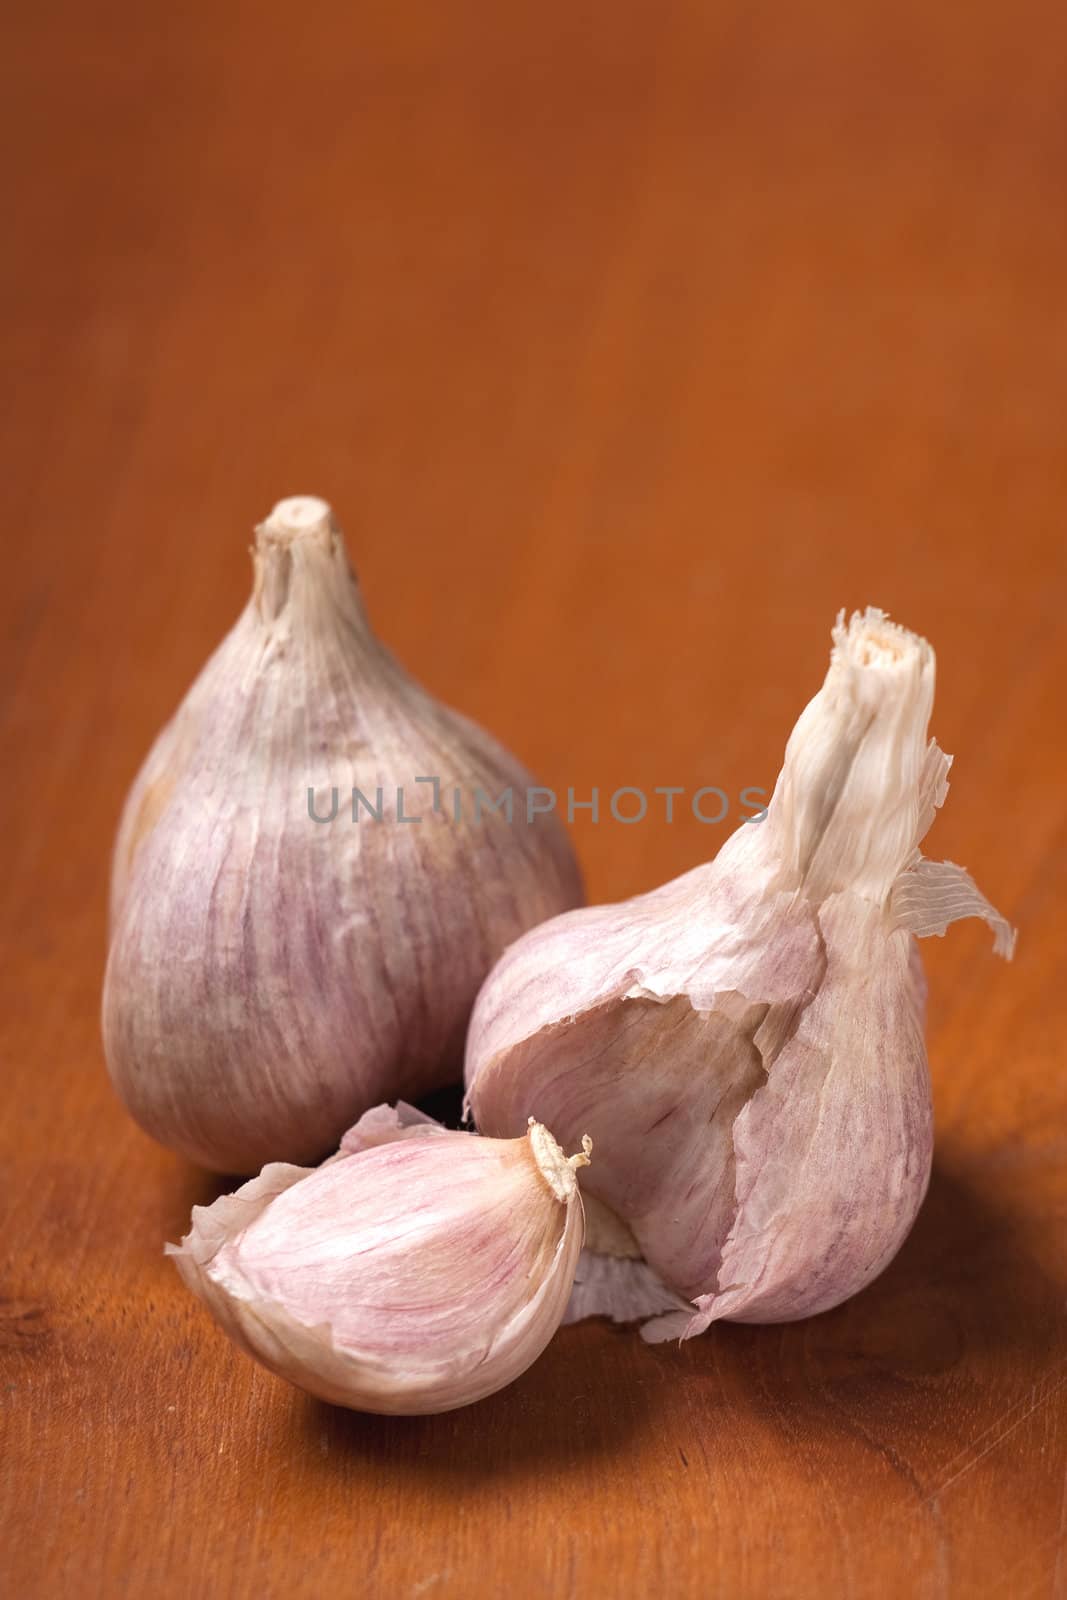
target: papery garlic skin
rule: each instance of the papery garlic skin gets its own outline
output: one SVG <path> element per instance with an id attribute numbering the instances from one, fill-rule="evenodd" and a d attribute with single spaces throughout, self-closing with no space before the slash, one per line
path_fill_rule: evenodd
<path id="1" fill-rule="evenodd" d="M 254 595 L 150 753 L 127 801 L 114 854 L 111 941 L 103 1008 L 106 1056 L 117 1091 L 139 1123 L 164 1144 L 221 1171 L 251 1172 L 270 1160 L 312 1161 L 330 1148 L 361 1112 L 384 1098 L 419 1096 L 457 1076 L 467 1018 L 480 983 L 503 948 L 529 926 L 581 901 L 580 877 L 565 831 L 549 813 L 527 822 L 522 799 L 531 778 L 487 733 L 426 695 L 371 634 L 339 531 L 325 502 L 306 498 L 282 502 L 256 533 Z M 473 820 L 475 791 L 494 799 L 510 786 L 515 792 L 514 820 L 487 807 Z M 375 803 L 381 785 L 384 820 L 350 817 L 353 788 Z M 308 788 L 315 790 L 317 816 L 330 815 L 332 789 L 338 790 L 340 814 L 327 824 L 309 816 Z M 459 787 L 465 816 L 456 822 L 449 797 Z M 434 810 L 435 788 L 417 777 L 440 778 L 440 810 Z"/>
<path id="2" fill-rule="evenodd" d="M 585 1233 L 575 1169 L 588 1163 L 590 1145 L 568 1159 L 545 1128 L 534 1123 L 523 1138 L 499 1141 L 442 1129 L 402 1104 L 395 1113 L 378 1107 L 349 1133 L 338 1155 L 314 1171 L 275 1163 L 233 1195 L 194 1211 L 192 1230 L 179 1247 L 168 1246 L 185 1281 L 234 1341 L 273 1372 L 322 1399 L 358 1410 L 387 1413 L 435 1413 L 472 1403 L 512 1382 L 538 1357 L 563 1319 Z"/>
<path id="3" fill-rule="evenodd" d="M 931 1098 L 923 1030 L 924 982 L 913 933 L 941 932 L 956 915 L 982 915 L 993 925 L 999 953 L 1010 955 L 1014 936 L 959 867 L 925 862 L 917 848 L 946 792 L 948 760 L 926 736 L 935 679 L 930 645 L 873 611 L 836 626 L 828 680 L 797 722 L 765 820 L 742 824 L 713 861 L 631 902 L 572 912 L 534 929 L 509 949 L 482 988 L 467 1041 L 468 1098 L 479 1128 L 496 1136 L 515 1130 L 532 1103 L 565 1141 L 580 1122 L 606 1152 L 586 1187 L 627 1223 L 647 1264 L 663 1283 L 665 1319 L 645 1333 L 698 1333 L 713 1320 L 785 1321 L 827 1309 L 862 1288 L 890 1261 L 911 1227 L 928 1185 L 932 1147 Z M 626 1271 L 619 1266 L 597 1301 L 589 1273 L 583 1307 L 617 1314 Z M 678 1317 L 679 1294 L 696 1308 Z"/>

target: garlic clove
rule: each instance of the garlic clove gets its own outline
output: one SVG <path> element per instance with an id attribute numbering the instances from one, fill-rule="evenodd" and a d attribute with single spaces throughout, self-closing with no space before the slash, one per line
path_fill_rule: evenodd
<path id="1" fill-rule="evenodd" d="M 371 633 L 338 527 L 324 501 L 304 497 L 281 502 L 256 532 L 254 596 L 153 747 L 127 801 L 114 854 L 111 941 L 103 1003 L 104 1042 L 112 1080 L 130 1112 L 153 1137 L 207 1166 L 230 1172 L 257 1171 L 267 1160 L 315 1161 L 369 1105 L 399 1095 L 414 1099 L 458 1076 L 467 1021 L 479 985 L 501 951 L 527 927 L 581 900 L 580 877 L 566 833 L 556 816 L 522 812 L 529 776 L 487 733 L 434 700 L 407 675 Z M 351 812 L 353 790 L 375 805 L 381 789 L 381 820 Z M 335 789 L 340 813 L 329 824 L 311 820 L 308 797 L 313 791 L 316 816 L 329 816 Z M 510 789 L 518 815 L 488 807 Z"/>
<path id="2" fill-rule="evenodd" d="M 687 1322 L 663 1297 L 666 1316 L 648 1332 L 699 1332 L 714 1319 L 781 1321 L 827 1309 L 859 1289 L 888 1263 L 910 1228 L 928 1185 L 933 1117 L 923 1030 L 925 986 L 913 934 L 940 931 L 959 915 L 982 915 L 993 927 L 997 951 L 1010 956 L 1015 935 L 959 868 L 925 862 L 918 847 L 947 791 L 948 761 L 926 735 L 935 678 L 931 646 L 873 610 L 837 625 L 827 682 L 798 720 L 765 821 L 742 824 L 713 861 L 629 903 L 570 912 L 533 929 L 506 952 L 479 995 L 467 1040 L 468 1101 L 480 1128 L 497 1137 L 515 1129 L 533 1104 L 565 1141 L 581 1123 L 605 1151 L 586 1188 L 624 1221 L 663 1289 L 695 1304 Z M 624 1317 L 642 1295 L 661 1293 L 631 1269 L 616 1264 L 573 1307 Z"/>
<path id="3" fill-rule="evenodd" d="M 564 1316 L 584 1236 L 583 1210 L 575 1173 L 589 1162 L 590 1140 L 568 1159 L 546 1128 L 531 1121 L 525 1137 L 500 1141 L 443 1129 L 406 1106 L 372 1110 L 351 1130 L 337 1155 L 315 1170 L 273 1163 L 236 1193 L 193 1212 L 192 1229 L 180 1246 L 166 1246 L 185 1281 L 232 1340 L 273 1372 L 320 1398 L 355 1409 L 386 1413 L 431 1413 L 454 1409 L 484 1397 L 515 1379 L 539 1356 Z"/>

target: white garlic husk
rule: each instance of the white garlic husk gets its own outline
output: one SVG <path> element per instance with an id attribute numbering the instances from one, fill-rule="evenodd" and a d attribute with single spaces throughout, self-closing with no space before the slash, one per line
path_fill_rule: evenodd
<path id="1" fill-rule="evenodd" d="M 623 1249 L 582 1263 L 573 1314 L 646 1315 L 656 1306 L 668 1314 L 645 1328 L 647 1337 L 698 1333 L 715 1319 L 780 1322 L 828 1309 L 860 1289 L 887 1265 L 909 1231 L 928 1186 L 932 1146 L 931 1096 L 924 1036 L 924 983 L 915 935 L 940 934 L 957 917 L 978 915 L 994 928 L 997 952 L 1010 957 L 1015 936 L 959 866 L 925 861 L 918 847 L 947 791 L 948 759 L 927 736 L 936 665 L 931 646 L 872 609 L 837 624 L 827 681 L 797 721 L 766 817 L 742 824 L 714 860 L 649 894 L 556 917 L 517 940 L 488 978 L 474 1009 L 467 1051 L 468 1100 L 479 1128 L 498 1137 L 520 1128 L 533 1104 L 564 1141 L 586 1127 L 605 1153 L 586 1189 L 620 1218 L 635 1243 L 630 1264 Z"/>
<path id="2" fill-rule="evenodd" d="M 314 1171 L 275 1163 L 233 1195 L 194 1211 L 191 1230 L 180 1246 L 167 1246 L 183 1278 L 234 1342 L 275 1373 L 321 1399 L 362 1411 L 419 1414 L 451 1410 L 487 1396 L 519 1377 L 542 1352 L 564 1317 L 584 1236 L 584 1219 L 575 1170 L 589 1162 L 590 1140 L 567 1158 L 547 1129 L 533 1121 L 520 1139 L 496 1140 L 445 1130 L 404 1105 L 374 1109 L 347 1135 L 338 1154 Z"/>
<path id="3" fill-rule="evenodd" d="M 530 777 L 484 730 L 434 700 L 410 678 L 371 633 L 339 530 L 325 502 L 306 498 L 282 501 L 256 533 L 254 595 L 150 753 L 126 803 L 113 861 L 111 944 L 103 1004 L 104 1041 L 112 1080 L 134 1118 L 161 1142 L 218 1171 L 254 1172 L 269 1160 L 317 1161 L 363 1111 L 383 1099 L 417 1097 L 460 1076 L 465 1027 L 480 983 L 506 945 L 531 925 L 581 901 L 580 876 L 566 833 L 556 816 L 523 810 Z M 510 790 L 512 811 L 491 807 Z"/>

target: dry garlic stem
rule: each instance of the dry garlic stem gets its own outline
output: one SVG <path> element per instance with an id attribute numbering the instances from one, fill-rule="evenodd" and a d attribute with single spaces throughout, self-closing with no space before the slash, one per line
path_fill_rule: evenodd
<path id="1" fill-rule="evenodd" d="M 493 970 L 477 1002 L 467 1045 L 469 1101 L 482 1131 L 501 1136 L 522 1126 L 533 1105 L 565 1141 L 588 1126 L 602 1151 L 587 1188 L 626 1224 L 645 1262 L 605 1255 L 582 1264 L 574 1310 L 628 1316 L 671 1310 L 649 1333 L 699 1332 L 714 1318 L 776 1322 L 827 1309 L 868 1283 L 891 1260 L 914 1220 L 928 1183 L 932 1137 L 931 1099 L 923 1031 L 923 978 L 914 935 L 941 933 L 957 917 L 978 915 L 993 927 L 997 952 L 1010 956 L 1014 935 L 959 866 L 926 861 L 918 848 L 946 794 L 949 759 L 926 737 L 934 690 L 935 658 L 927 642 L 873 610 L 836 625 L 829 675 L 795 726 L 766 820 L 742 825 L 713 860 L 646 896 L 559 916 L 520 938 Z M 696 1306 L 679 1316 L 679 1296 Z"/>
<path id="2" fill-rule="evenodd" d="M 111 944 L 102 1014 L 112 1080 L 134 1117 L 161 1142 L 223 1171 L 255 1171 L 268 1159 L 314 1160 L 370 1105 L 399 1093 L 414 1098 L 456 1076 L 472 999 L 495 958 L 526 927 L 581 900 L 578 872 L 566 835 L 554 816 L 521 814 L 528 774 L 481 729 L 429 697 L 372 635 L 333 513 L 322 500 L 305 497 L 282 501 L 256 532 L 254 596 L 151 751 L 126 803 L 114 858 Z M 487 805 L 511 787 L 520 816 Z M 357 789 L 379 815 L 355 801 Z"/>
<path id="3" fill-rule="evenodd" d="M 315 1170 L 272 1164 L 234 1195 L 194 1210 L 192 1230 L 179 1247 L 168 1246 L 184 1279 L 235 1342 L 274 1372 L 320 1398 L 359 1410 L 389 1413 L 428 1413 L 450 1410 L 484 1397 L 515 1379 L 540 1355 L 564 1315 L 585 1233 L 575 1170 L 588 1164 L 591 1143 L 568 1159 L 547 1129 L 531 1120 L 526 1137 L 504 1141 L 444 1130 L 405 1105 L 372 1110 L 346 1137 L 337 1156 Z"/>

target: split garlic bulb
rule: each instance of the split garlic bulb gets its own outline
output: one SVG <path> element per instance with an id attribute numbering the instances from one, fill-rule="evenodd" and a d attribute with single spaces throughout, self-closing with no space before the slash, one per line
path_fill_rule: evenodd
<path id="1" fill-rule="evenodd" d="M 624 1223 L 636 1242 L 580 1269 L 575 1313 L 646 1314 L 659 1275 L 665 1316 L 647 1334 L 698 1333 L 716 1318 L 779 1322 L 828 1309 L 865 1285 L 890 1261 L 912 1225 L 928 1184 L 932 1143 L 931 1097 L 924 1037 L 924 983 L 915 935 L 939 934 L 958 917 L 978 915 L 994 928 L 997 952 L 1010 957 L 1014 935 L 960 867 L 925 860 L 918 848 L 946 794 L 949 761 L 927 737 L 936 666 L 931 646 L 872 609 L 836 626 L 829 674 L 792 733 L 767 815 L 741 825 L 714 859 L 650 894 L 556 917 L 513 944 L 485 983 L 472 1017 L 467 1056 L 468 1098 L 479 1128 L 498 1137 L 519 1130 L 534 1104 L 563 1141 L 588 1128 L 604 1153 L 587 1188 Z M 679 1295 L 694 1306 L 679 1316 Z"/>
<path id="2" fill-rule="evenodd" d="M 368 1106 L 399 1095 L 414 1098 L 460 1075 L 465 1027 L 479 985 L 503 948 L 529 926 L 581 901 L 580 877 L 559 819 L 523 809 L 529 775 L 482 729 L 436 702 L 407 675 L 371 633 L 339 531 L 325 502 L 304 498 L 282 501 L 256 532 L 253 597 L 157 741 L 128 797 L 114 855 L 111 940 L 103 1004 L 104 1046 L 115 1087 L 137 1121 L 161 1142 L 214 1169 L 252 1173 L 270 1159 L 315 1161 Z M 496 803 L 511 790 L 512 815 Z"/>
<path id="3" fill-rule="evenodd" d="M 275 1373 L 322 1399 L 358 1410 L 387 1413 L 432 1413 L 454 1409 L 484 1397 L 514 1380 L 540 1355 L 563 1318 L 585 1232 L 575 1170 L 589 1162 L 590 1141 L 568 1159 L 545 1127 L 532 1122 L 523 1138 L 498 1140 L 444 1130 L 404 1105 L 375 1108 L 346 1136 L 339 1154 L 314 1171 L 275 1163 L 231 1196 L 194 1211 L 191 1231 L 179 1247 L 168 1246 L 184 1279 L 234 1341 Z"/>

